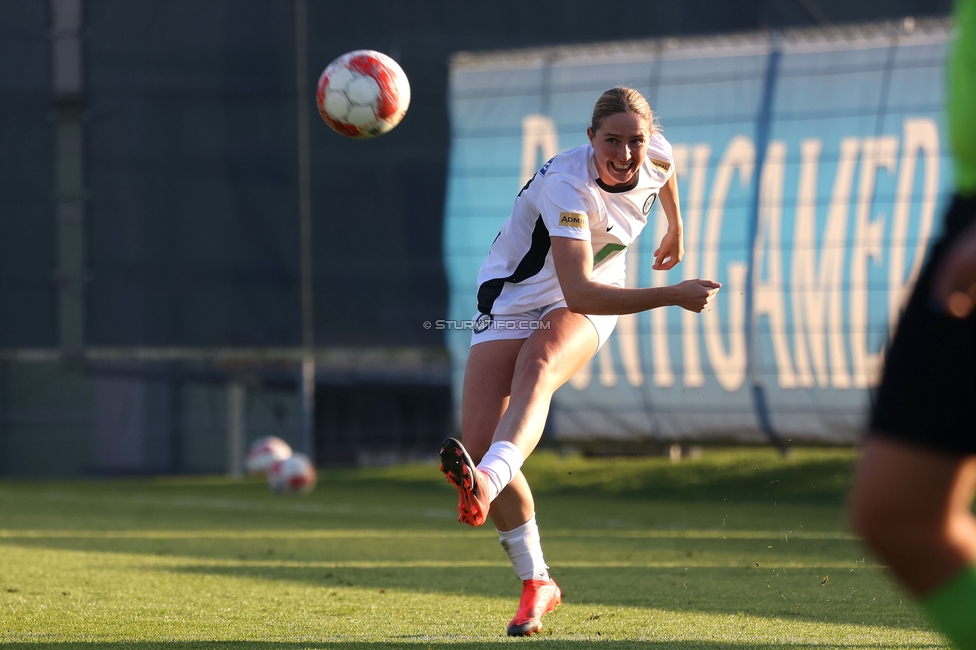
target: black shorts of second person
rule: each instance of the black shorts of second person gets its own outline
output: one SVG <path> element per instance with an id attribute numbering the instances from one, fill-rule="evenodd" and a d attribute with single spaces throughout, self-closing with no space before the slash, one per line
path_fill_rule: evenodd
<path id="1" fill-rule="evenodd" d="M 962 320 L 949 316 L 935 308 L 931 300 L 932 278 L 947 250 L 976 218 L 976 197 L 956 197 L 947 214 L 944 234 L 936 244 L 921 273 L 905 311 L 901 318 L 885 362 L 884 375 L 877 394 L 870 424 L 871 434 L 894 438 L 951 454 L 976 454 L 976 314 Z"/>

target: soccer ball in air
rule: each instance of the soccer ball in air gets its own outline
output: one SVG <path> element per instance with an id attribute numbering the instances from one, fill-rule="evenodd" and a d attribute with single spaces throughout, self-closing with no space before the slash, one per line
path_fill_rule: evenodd
<path id="1" fill-rule="evenodd" d="M 267 474 L 272 467 L 274 463 L 286 459 L 292 455 L 292 449 L 284 440 L 273 436 L 256 439 L 250 446 L 246 462 L 247 471 L 251 474 Z"/>
<path id="2" fill-rule="evenodd" d="M 406 76 L 398 64 L 391 58 L 382 53 L 370 50 L 356 50 L 340 56 L 327 66 L 318 82 L 316 101 L 320 115 L 333 130 L 348 137 L 360 139 L 375 137 L 391 130 L 402 120 L 410 101 L 410 87 Z"/>
<path id="3" fill-rule="evenodd" d="M 272 490 L 279 493 L 296 494 L 304 494 L 310 492 L 316 484 L 316 469 L 306 454 L 295 453 L 285 459 L 275 462 L 268 473 L 268 483 Z"/>

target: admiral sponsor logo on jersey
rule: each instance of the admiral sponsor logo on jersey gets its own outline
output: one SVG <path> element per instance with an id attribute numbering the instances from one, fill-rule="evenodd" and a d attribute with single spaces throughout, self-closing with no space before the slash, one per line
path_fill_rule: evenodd
<path id="1" fill-rule="evenodd" d="M 560 212 L 558 225 L 575 228 L 587 228 L 587 219 L 585 214 L 568 212 Z"/>
<path id="2" fill-rule="evenodd" d="M 658 168 L 662 171 L 667 172 L 670 170 L 670 163 L 663 161 L 655 159 L 648 158 L 648 162 L 654 167 Z"/>

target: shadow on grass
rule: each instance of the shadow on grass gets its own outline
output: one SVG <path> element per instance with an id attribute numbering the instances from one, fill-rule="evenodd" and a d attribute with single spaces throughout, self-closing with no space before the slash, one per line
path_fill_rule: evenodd
<path id="1" fill-rule="evenodd" d="M 661 465 L 641 471 L 617 472 L 615 477 L 585 482 L 572 480 L 576 473 L 555 477 L 558 468 L 539 467 L 538 476 L 533 478 L 531 468 L 527 474 L 536 493 L 585 496 L 606 495 L 617 499 L 644 500 L 653 494 L 654 498 L 681 502 L 734 500 L 740 502 L 841 506 L 848 494 L 853 466 L 852 461 L 828 458 L 797 463 L 784 461 L 773 464 L 753 464 L 745 461 L 740 465 L 717 466 L 712 464 L 691 462 L 681 464 Z"/>
<path id="2" fill-rule="evenodd" d="M 902 629 L 925 627 L 921 613 L 910 604 L 906 606 L 880 570 L 867 570 L 855 576 L 854 572 L 842 571 L 828 582 L 817 569 L 791 569 L 789 573 L 748 568 L 708 567 L 670 568 L 626 567 L 573 567 L 559 569 L 555 576 L 564 592 L 564 603 L 599 608 L 633 608 L 726 615 L 742 614 L 761 617 L 834 624 L 877 625 Z M 519 584 L 508 568 L 393 567 L 377 568 L 308 568 L 304 567 L 192 565 L 166 569 L 175 573 L 298 582 L 326 588 L 353 588 L 381 592 L 396 591 L 512 599 L 515 604 L 519 594 Z"/>
<path id="3" fill-rule="evenodd" d="M 820 650 L 850 650 L 891 648 L 887 644 L 854 643 L 836 644 L 806 643 L 770 644 L 737 643 L 732 641 L 713 642 L 697 641 L 616 641 L 608 639 L 578 640 L 546 639 L 544 635 L 525 641 L 518 640 L 470 642 L 418 637 L 405 638 L 401 641 L 367 643 L 342 641 L 276 642 L 231 641 L 131 642 L 70 642 L 54 643 L 39 641 L 7 641 L 0 636 L 0 643 L 6 648 L 27 648 L 34 650 L 167 650 L 292 650 L 325 648 L 339 650 L 375 650 L 381 648 L 442 648 L 480 650 L 511 648 L 513 642 L 540 643 L 549 649 L 579 650 L 591 648 L 609 648 L 613 650 L 647 649 L 654 650 L 719 650 L 732 648 L 736 650 L 783 650 L 799 648 L 816 648 Z M 934 649 L 948 647 L 942 645 L 913 643 L 910 647 L 914 649 Z"/>
<path id="4" fill-rule="evenodd" d="M 535 493 L 594 497 L 603 496 L 638 502 L 649 497 L 680 501 L 711 501 L 734 500 L 742 502 L 840 506 L 847 497 L 856 456 L 849 450 L 802 450 L 785 459 L 770 449 L 744 450 L 710 452 L 698 459 L 674 463 L 655 457 L 584 458 L 578 457 L 562 458 L 551 452 L 538 452 L 528 459 L 523 469 Z M 386 470 L 345 471 L 333 476 L 332 485 L 338 487 L 360 482 L 365 490 L 394 488 L 432 495 L 442 493 L 445 486 L 435 467 L 413 466 Z"/>
<path id="5" fill-rule="evenodd" d="M 0 481 L 0 501 L 6 513 L 9 528 L 55 528 L 86 527 L 125 529 L 168 526 L 178 512 L 177 527 L 299 527 L 339 525 L 380 526 L 389 518 L 395 527 L 423 528 L 432 521 L 453 519 L 456 497 L 435 465 L 413 465 L 385 469 L 322 471 L 317 491 L 301 499 L 281 499 L 270 494 L 264 484 L 256 481 L 235 482 L 212 479 L 79 481 L 55 483 Z M 850 452 L 797 453 L 795 458 L 784 459 L 766 451 L 747 451 L 707 454 L 700 459 L 674 464 L 656 458 L 588 459 L 572 457 L 564 459 L 550 453 L 534 454 L 523 468 L 536 494 L 547 502 L 608 501 L 620 509 L 650 502 L 697 503 L 724 507 L 729 504 L 827 507 L 841 512 L 848 492 L 854 459 Z"/>

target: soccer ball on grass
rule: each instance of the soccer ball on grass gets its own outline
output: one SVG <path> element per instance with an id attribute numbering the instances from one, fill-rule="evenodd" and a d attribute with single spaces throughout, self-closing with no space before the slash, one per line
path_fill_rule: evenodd
<path id="1" fill-rule="evenodd" d="M 250 447 L 246 462 L 247 473 L 264 475 L 268 473 L 274 463 L 285 459 L 292 455 L 292 448 L 283 440 L 272 435 L 255 440 Z"/>
<path id="2" fill-rule="evenodd" d="M 315 468 L 307 455 L 300 453 L 295 453 L 285 459 L 275 462 L 268 473 L 268 483 L 272 490 L 279 493 L 296 494 L 304 494 L 310 492 L 315 486 L 317 477 Z"/>
<path id="3" fill-rule="evenodd" d="M 402 120 L 410 101 L 410 87 L 406 76 L 396 61 L 382 53 L 371 50 L 356 50 L 340 56 L 327 66 L 318 81 L 316 102 L 320 115 L 333 130 L 348 137 L 360 139 L 375 137 L 391 130 Z"/>

